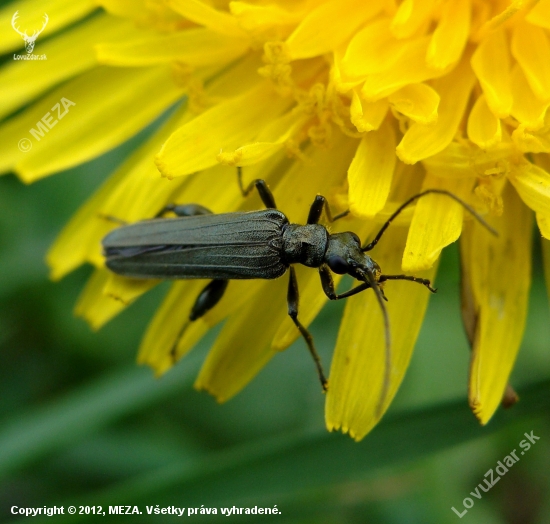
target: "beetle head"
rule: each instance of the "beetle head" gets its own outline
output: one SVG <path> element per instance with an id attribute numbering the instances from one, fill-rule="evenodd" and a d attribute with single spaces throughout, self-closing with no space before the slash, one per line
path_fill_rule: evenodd
<path id="1" fill-rule="evenodd" d="M 324 261 L 333 272 L 339 274 L 348 274 L 361 281 L 366 281 L 370 283 L 377 282 L 381 274 L 381 270 L 378 264 L 361 250 L 361 242 L 358 236 L 352 232 L 344 232 L 330 235 L 328 241 L 328 246 L 324 256 Z"/>

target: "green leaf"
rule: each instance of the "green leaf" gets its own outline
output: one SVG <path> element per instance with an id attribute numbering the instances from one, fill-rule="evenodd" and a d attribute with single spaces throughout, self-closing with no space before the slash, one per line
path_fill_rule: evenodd
<path id="1" fill-rule="evenodd" d="M 550 381 L 546 381 L 521 392 L 522 402 L 510 410 L 500 412 L 488 426 L 480 427 L 464 401 L 448 403 L 440 406 L 390 416 L 359 444 L 346 436 L 319 432 L 312 434 L 294 433 L 213 453 L 191 464 L 186 461 L 145 474 L 102 491 L 83 495 L 81 499 L 65 503 L 77 506 L 93 503 L 103 505 L 140 504 L 140 509 L 145 512 L 145 504 L 171 505 L 175 503 L 187 507 L 223 507 L 264 505 L 288 503 L 305 492 L 330 488 L 337 485 L 365 479 L 379 473 L 380 469 L 407 463 L 471 440 L 489 435 L 513 423 L 548 412 L 550 405 Z M 87 517 L 83 515 L 74 519 Z"/>
<path id="2" fill-rule="evenodd" d="M 11 472 L 47 454 L 73 444 L 80 438 L 108 425 L 122 416 L 149 406 L 184 389 L 189 388 L 197 371 L 200 355 L 194 355 L 186 360 L 185 365 L 177 367 L 158 380 L 152 380 L 150 370 L 134 367 L 113 373 L 75 391 L 65 397 L 3 422 L 0 434 L 0 479 Z"/>

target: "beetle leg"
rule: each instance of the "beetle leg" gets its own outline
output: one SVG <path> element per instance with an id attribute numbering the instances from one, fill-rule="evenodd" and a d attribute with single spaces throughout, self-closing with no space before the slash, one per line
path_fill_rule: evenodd
<path id="1" fill-rule="evenodd" d="M 288 310 L 289 315 L 305 340 L 309 350 L 314 360 L 322 387 L 323 391 L 326 392 L 328 388 L 328 383 L 323 371 L 322 364 L 319 356 L 314 345 L 313 338 L 307 329 L 298 321 L 298 315 L 299 291 L 294 267 L 290 266 L 290 276 L 287 296 Z"/>
<path id="2" fill-rule="evenodd" d="M 333 217 L 328 203 L 325 197 L 321 195 L 317 195 L 314 200 L 310 208 L 308 217 L 307 224 L 317 224 L 321 217 L 323 209 L 325 210 L 325 213 L 329 222 L 333 222 L 348 215 L 350 211 L 347 210 Z"/>
<path id="3" fill-rule="evenodd" d="M 205 207 L 201 205 L 197 204 L 188 204 L 182 205 L 172 204 L 168 204 L 158 212 L 155 216 L 155 218 L 159 218 L 168 212 L 172 212 L 179 217 L 183 217 L 192 216 L 212 214 L 212 211 Z"/>
<path id="4" fill-rule="evenodd" d="M 129 223 L 117 217 L 111 215 L 107 215 L 102 213 L 98 213 L 98 217 L 108 221 L 111 222 L 115 223 L 122 226 L 128 225 Z"/>
<path id="5" fill-rule="evenodd" d="M 321 195 L 317 195 L 314 200 L 310 208 L 309 215 L 308 214 L 307 224 L 317 224 L 321 217 L 323 208 L 326 203 L 326 199 Z M 330 215 L 330 211 L 327 211 L 327 216 Z M 327 207 L 328 210 L 328 204 Z"/>
<path id="6" fill-rule="evenodd" d="M 239 187 L 243 196 L 244 197 L 248 196 L 251 191 L 256 188 L 262 201 L 267 208 L 277 209 L 274 197 L 266 182 L 262 179 L 255 179 L 245 188 L 242 181 L 242 170 L 241 166 L 237 166 L 237 170 Z"/>
<path id="7" fill-rule="evenodd" d="M 172 211 L 176 216 L 181 217 L 203 215 L 212 214 L 212 211 L 205 207 L 198 204 L 186 204 L 182 205 L 174 204 L 166 204 L 153 218 L 159 218 Z M 100 217 L 113 222 L 123 225 L 128 225 L 128 222 L 109 215 L 99 214 Z"/>
<path id="8" fill-rule="evenodd" d="M 405 280 L 415 282 L 423 285 L 427 287 L 432 293 L 436 293 L 438 289 L 432 288 L 430 280 L 412 276 L 404 275 L 381 275 L 378 282 L 383 282 L 389 280 Z"/>
<path id="9" fill-rule="evenodd" d="M 325 265 L 319 266 L 319 272 L 323 291 L 330 300 L 338 300 L 350 297 L 371 287 L 370 283 L 364 282 L 342 294 L 336 294 L 334 283 L 330 269 Z"/>
<path id="10" fill-rule="evenodd" d="M 222 297 L 228 285 L 228 280 L 216 279 L 209 282 L 203 289 L 198 296 L 192 308 L 187 321 L 183 325 L 179 332 L 171 349 L 170 354 L 175 362 L 177 355 L 177 347 L 182 337 L 190 323 L 200 318 L 216 305 Z"/>

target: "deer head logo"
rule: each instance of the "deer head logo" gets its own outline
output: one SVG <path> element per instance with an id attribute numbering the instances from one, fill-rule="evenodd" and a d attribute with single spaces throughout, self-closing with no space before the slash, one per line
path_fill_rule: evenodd
<path id="1" fill-rule="evenodd" d="M 11 21 L 13 29 L 22 37 L 25 43 L 25 48 L 27 53 L 29 54 L 33 52 L 36 39 L 41 33 L 47 25 L 49 19 L 47 14 L 44 14 L 44 20 L 42 28 L 39 30 L 35 30 L 32 35 L 28 36 L 26 32 L 21 32 L 16 24 L 16 20 L 19 18 L 17 10 L 12 18 L 12 21 Z"/>

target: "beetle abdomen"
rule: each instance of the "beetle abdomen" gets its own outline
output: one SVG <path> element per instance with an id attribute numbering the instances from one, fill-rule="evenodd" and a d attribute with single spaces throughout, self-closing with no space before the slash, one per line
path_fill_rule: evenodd
<path id="1" fill-rule="evenodd" d="M 288 266 L 283 260 L 283 230 L 289 222 L 284 214 L 276 210 L 270 209 L 261 211 L 152 220 L 137 223 L 114 230 L 103 241 L 107 267 L 114 272 L 125 276 L 137 278 L 183 279 L 189 278 L 228 279 L 272 279 L 283 275 Z"/>

